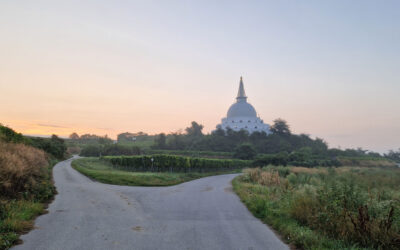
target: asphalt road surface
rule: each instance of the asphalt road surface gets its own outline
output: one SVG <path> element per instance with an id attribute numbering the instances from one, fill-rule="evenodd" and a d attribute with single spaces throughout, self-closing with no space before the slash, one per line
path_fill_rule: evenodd
<path id="1" fill-rule="evenodd" d="M 231 181 L 236 175 L 232 174 L 208 177 L 169 187 L 139 187 L 119 186 L 103 184 L 93 181 L 71 168 L 71 159 L 59 163 L 54 168 L 53 174 L 58 193 L 54 201 L 49 207 L 49 213 L 38 217 L 35 223 L 35 229 L 21 237 L 24 243 L 12 249 L 64 249 L 165 249 L 244 249 L 248 250 L 265 249 L 289 249 L 269 228 L 254 217 L 250 213 L 232 190 Z"/>

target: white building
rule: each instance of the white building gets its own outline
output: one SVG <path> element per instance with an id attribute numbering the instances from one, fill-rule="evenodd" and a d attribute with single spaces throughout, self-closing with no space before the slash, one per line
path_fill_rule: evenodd
<path id="1" fill-rule="evenodd" d="M 240 81 L 239 88 L 235 103 L 231 105 L 227 113 L 227 117 L 222 119 L 222 123 L 216 126 L 226 130 L 228 127 L 235 131 L 246 130 L 250 133 L 252 133 L 256 131 L 270 133 L 270 126 L 264 123 L 257 115 L 255 108 L 251 104 L 247 102 L 247 97 L 245 93 L 242 77 L 241 76 Z"/>

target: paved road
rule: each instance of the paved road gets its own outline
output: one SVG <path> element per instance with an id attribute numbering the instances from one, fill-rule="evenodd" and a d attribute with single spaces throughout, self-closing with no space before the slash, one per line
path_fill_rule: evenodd
<path id="1" fill-rule="evenodd" d="M 49 207 L 49 213 L 38 217 L 35 223 L 36 229 L 21 237 L 25 244 L 17 246 L 13 249 L 64 249 L 164 249 L 244 249 L 248 250 L 265 249 L 289 249 L 274 234 L 269 228 L 252 216 L 236 195 L 232 192 L 231 181 L 236 175 L 223 175 L 204 178 L 170 187 L 133 187 L 109 185 L 93 182 L 70 167 L 71 159 L 55 165 L 53 174 L 58 193 L 55 200 Z"/>

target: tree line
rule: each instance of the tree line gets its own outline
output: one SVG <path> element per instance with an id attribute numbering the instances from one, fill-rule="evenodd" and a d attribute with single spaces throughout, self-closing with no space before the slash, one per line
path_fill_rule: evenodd
<path id="1" fill-rule="evenodd" d="M 289 153 L 297 152 L 297 158 L 309 155 L 331 158 L 341 156 L 355 157 L 368 155 L 377 157 L 381 156 L 377 153 L 370 152 L 360 149 L 348 149 L 344 150 L 333 148 L 329 149 L 327 143 L 321 138 L 312 138 L 306 134 L 293 134 L 288 123 L 282 119 L 276 119 L 270 129 L 271 133 L 259 132 L 254 132 L 250 134 L 246 130 L 235 131 L 231 129 L 224 130 L 219 127 L 208 135 L 203 133 L 203 125 L 193 121 L 190 127 L 186 128 L 184 133 L 158 134 L 155 139 L 154 148 L 158 149 L 179 150 L 194 150 L 209 151 L 234 152 L 238 158 L 253 158 L 258 154 L 278 154 L 284 152 Z"/>

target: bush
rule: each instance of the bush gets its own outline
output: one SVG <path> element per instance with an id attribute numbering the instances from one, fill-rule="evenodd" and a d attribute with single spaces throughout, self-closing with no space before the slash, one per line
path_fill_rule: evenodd
<path id="1" fill-rule="evenodd" d="M 240 169 L 250 165 L 250 161 L 238 160 L 219 159 L 197 158 L 192 158 L 180 156 L 168 155 L 148 155 L 144 156 L 121 156 L 117 157 L 107 156 L 101 158 L 111 163 L 115 167 L 130 171 L 135 171 L 168 172 L 215 172 L 236 169 Z"/>
<path id="2" fill-rule="evenodd" d="M 91 144 L 93 145 L 89 145 L 83 148 L 80 153 L 80 156 L 93 157 L 97 157 L 101 156 L 102 150 L 103 150 L 101 145 L 97 144 Z"/>
<path id="3" fill-rule="evenodd" d="M 21 133 L 17 133 L 13 130 L 0 124 L 0 139 L 1 141 L 17 143 L 22 143 L 26 141 L 25 139 Z"/>
<path id="4" fill-rule="evenodd" d="M 50 184 L 48 168 L 49 163 L 44 152 L 35 148 L 21 144 L 7 143 L 0 142 L 0 196 L 8 198 L 34 198 L 37 200 L 42 200 L 52 196 L 54 190 L 49 188 Z"/>
<path id="5" fill-rule="evenodd" d="M 286 166 L 288 163 L 288 154 L 285 152 L 281 152 L 283 153 L 276 154 L 262 155 L 253 161 L 253 166 L 258 166 L 256 167 L 263 166 L 271 165 L 278 166 Z"/>
<path id="6" fill-rule="evenodd" d="M 36 148 L 41 149 L 58 159 L 64 159 L 67 149 L 64 140 L 53 134 L 51 138 L 30 138 L 30 143 L 28 144 Z"/>
<path id="7" fill-rule="evenodd" d="M 291 166 L 314 167 L 320 166 L 329 167 L 337 167 L 342 165 L 341 162 L 337 159 L 316 158 L 310 154 L 305 153 L 300 151 L 301 152 L 293 152 L 289 155 L 287 152 L 283 152 L 276 154 L 269 154 L 259 155 L 253 162 L 253 166 L 257 167 L 271 165 L 278 166 L 282 166 L 293 165 Z"/>
<path id="8" fill-rule="evenodd" d="M 242 144 L 237 147 L 236 148 L 233 156 L 236 158 L 244 160 L 250 160 L 254 158 L 256 154 L 256 152 L 254 148 L 251 144 Z"/>

